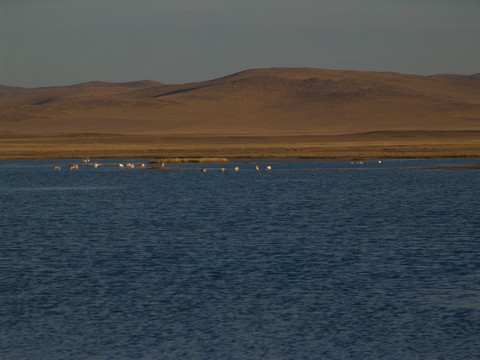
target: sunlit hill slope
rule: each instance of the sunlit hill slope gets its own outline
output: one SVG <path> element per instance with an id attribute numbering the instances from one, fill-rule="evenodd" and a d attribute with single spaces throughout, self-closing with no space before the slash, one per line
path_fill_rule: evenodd
<path id="1" fill-rule="evenodd" d="M 125 133 L 221 135 L 321 135 L 400 130 L 480 130 L 480 75 L 443 75 L 421 76 L 379 72 L 340 71 L 306 68 L 271 68 L 245 71 L 210 81 L 172 85 L 151 81 L 120 83 L 92 82 L 70 86 L 32 89 L 0 86 L 0 132 L 6 134 L 88 133 Z"/>

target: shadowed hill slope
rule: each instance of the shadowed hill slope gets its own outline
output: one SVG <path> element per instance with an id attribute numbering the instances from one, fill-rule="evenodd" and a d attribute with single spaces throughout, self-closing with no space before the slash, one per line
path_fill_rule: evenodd
<path id="1" fill-rule="evenodd" d="M 274 68 L 249 70 L 209 81 L 171 85 L 150 81 L 123 83 L 92 82 L 71 86 L 33 89 L 0 87 L 0 132 L 23 134 L 72 133 L 124 133 L 226 135 L 322 135 L 356 133 L 373 131 L 440 130 L 480 130 L 480 75 L 447 75 L 419 76 L 394 73 L 343 71 L 303 68 Z"/>

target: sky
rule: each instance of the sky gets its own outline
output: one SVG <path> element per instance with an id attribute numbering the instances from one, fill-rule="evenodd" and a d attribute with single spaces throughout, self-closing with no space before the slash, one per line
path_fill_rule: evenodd
<path id="1" fill-rule="evenodd" d="M 147 79 L 172 84 L 209 80 L 251 68 L 288 67 L 309 67 L 346 70 L 385 71 L 424 75 L 443 73 L 472 74 L 480 72 L 480 0 L 222 0 L 0 0 L 0 85 L 34 87 L 71 85 L 94 80 L 121 82 Z"/>

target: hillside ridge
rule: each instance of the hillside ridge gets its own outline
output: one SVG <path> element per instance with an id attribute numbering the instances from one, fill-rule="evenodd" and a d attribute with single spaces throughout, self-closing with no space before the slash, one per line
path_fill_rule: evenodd
<path id="1" fill-rule="evenodd" d="M 304 68 L 267 68 L 246 70 L 210 80 L 180 84 L 169 84 L 148 80 L 118 83 L 94 81 L 68 86 L 25 88 L 0 86 L 0 128 L 2 132 L 25 134 L 71 133 L 125 133 L 251 135 L 345 134 L 374 131 L 459 130 L 480 130 L 480 73 L 470 75 L 438 74 L 429 76 L 382 72 Z"/>

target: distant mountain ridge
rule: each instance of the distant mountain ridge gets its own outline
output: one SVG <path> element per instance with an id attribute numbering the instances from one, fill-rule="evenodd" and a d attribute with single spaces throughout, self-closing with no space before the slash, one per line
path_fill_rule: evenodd
<path id="1" fill-rule="evenodd" d="M 480 73 L 469 75 L 439 74 L 430 76 L 410 75 L 388 72 L 370 72 L 301 68 L 271 68 L 246 70 L 212 80 L 182 84 L 166 84 L 149 80 L 120 83 L 95 81 L 69 86 L 38 88 L 24 88 L 0 86 L 0 132 L 40 134 L 51 133 L 131 133 L 237 135 L 268 135 L 339 134 L 375 131 L 458 130 L 480 130 Z"/>

